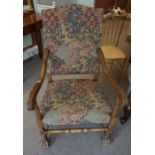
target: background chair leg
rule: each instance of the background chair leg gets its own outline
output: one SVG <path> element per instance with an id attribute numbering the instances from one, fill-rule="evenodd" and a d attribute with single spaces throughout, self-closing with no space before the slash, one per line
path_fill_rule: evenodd
<path id="1" fill-rule="evenodd" d="M 123 62 L 120 73 L 118 81 L 120 82 L 123 71 L 126 63 L 127 58 L 126 60 L 126 57 L 123 61 Z"/>
<path id="2" fill-rule="evenodd" d="M 124 113 L 122 117 L 120 119 L 121 124 L 123 124 L 128 120 L 131 115 L 131 92 L 129 95 L 129 105 L 124 107 Z"/>
<path id="3" fill-rule="evenodd" d="M 112 58 L 111 63 L 110 69 L 112 70 L 114 60 Z"/>
<path id="4" fill-rule="evenodd" d="M 123 117 L 120 118 L 121 125 L 122 124 L 124 124 L 129 118 L 131 114 L 130 106 L 126 106 L 125 108 L 124 106 L 124 113 Z"/>

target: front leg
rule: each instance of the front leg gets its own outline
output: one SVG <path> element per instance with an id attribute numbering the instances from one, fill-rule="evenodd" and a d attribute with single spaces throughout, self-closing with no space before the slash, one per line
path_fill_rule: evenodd
<path id="1" fill-rule="evenodd" d="M 104 137 L 102 141 L 102 145 L 109 145 L 110 144 L 110 140 L 109 136 L 110 136 L 109 132 L 105 132 Z"/>
<path id="2" fill-rule="evenodd" d="M 40 133 L 42 145 L 43 148 L 48 148 L 49 145 L 48 142 L 47 136 L 45 132 L 44 126 L 42 120 L 42 115 L 41 114 L 38 106 L 36 102 L 35 106 L 35 110 L 36 120 L 38 127 L 40 131 Z"/>
<path id="3" fill-rule="evenodd" d="M 102 143 L 103 145 L 107 145 L 110 144 L 110 140 L 109 136 L 111 135 L 112 131 L 113 128 L 115 124 L 117 119 L 116 114 L 118 110 L 119 104 L 119 100 L 117 97 L 116 104 L 113 108 L 112 110 L 111 117 L 107 130 L 106 132 L 105 130 L 104 137 Z"/>
<path id="4" fill-rule="evenodd" d="M 41 131 L 40 133 L 41 137 L 42 147 L 44 148 L 48 148 L 49 144 L 48 141 L 47 136 L 44 131 Z"/>
<path id="5" fill-rule="evenodd" d="M 108 127 L 107 131 L 104 132 L 104 137 L 102 141 L 102 144 L 105 145 L 109 145 L 110 143 L 110 138 L 109 138 L 112 132 L 112 130 L 116 122 L 117 117 L 116 119 L 116 117 L 112 117 L 108 126 Z"/>

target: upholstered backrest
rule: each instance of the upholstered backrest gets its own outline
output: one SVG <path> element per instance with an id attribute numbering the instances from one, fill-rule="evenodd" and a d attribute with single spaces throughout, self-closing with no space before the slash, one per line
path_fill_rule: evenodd
<path id="1" fill-rule="evenodd" d="M 89 73 L 93 73 L 98 71 L 98 58 L 96 49 L 100 46 L 101 39 L 102 35 L 101 36 L 102 13 L 102 9 L 97 9 L 79 5 L 71 4 L 73 5 L 66 5 L 62 7 L 57 7 L 53 9 L 43 10 L 42 14 L 43 24 L 44 48 L 50 49 L 50 56 L 49 54 L 47 73 L 51 79 L 51 75 L 58 74 L 70 74 Z"/>
<path id="2" fill-rule="evenodd" d="M 63 8 L 63 21 L 65 29 L 66 36 L 70 39 L 73 38 L 83 39 L 91 36 L 96 37 L 96 36 L 98 37 L 93 39 L 99 40 L 101 36 L 101 30 L 100 26 L 101 26 L 102 19 L 101 14 L 102 16 L 102 9 L 93 9 L 95 8 L 79 5 L 65 5 Z"/>
<path id="3" fill-rule="evenodd" d="M 58 46 L 63 40 L 63 36 L 64 38 L 62 31 L 62 12 L 61 7 L 57 7 L 53 9 L 47 9 L 42 11 L 43 30 L 44 47 L 45 48 L 49 49 L 50 51 L 54 53 L 57 49 L 56 50 L 56 45 Z"/>

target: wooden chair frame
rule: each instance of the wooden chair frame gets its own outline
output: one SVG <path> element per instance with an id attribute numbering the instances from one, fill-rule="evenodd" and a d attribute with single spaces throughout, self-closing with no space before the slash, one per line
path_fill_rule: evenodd
<path id="1" fill-rule="evenodd" d="M 40 133 L 43 147 L 46 148 L 48 147 L 47 135 L 49 134 L 68 133 L 78 133 L 91 131 L 95 131 L 95 132 L 99 131 L 104 133 L 105 135 L 103 139 L 103 144 L 109 144 L 110 142 L 109 137 L 115 124 L 117 119 L 117 115 L 119 108 L 125 104 L 127 101 L 128 103 L 128 99 L 126 94 L 112 78 L 108 72 L 106 67 L 104 57 L 102 53 L 102 51 L 100 48 L 96 51 L 98 51 L 99 56 L 103 71 L 102 72 L 106 78 L 107 78 L 111 85 L 114 91 L 117 93 L 116 102 L 112 109 L 111 115 L 111 119 L 107 127 L 105 128 L 90 128 L 68 129 L 50 130 L 45 130 L 42 120 L 43 117 L 41 113 L 40 112 L 39 106 L 38 106 L 36 98 L 44 80 L 44 79 L 46 72 L 47 61 L 49 53 L 50 52 L 46 49 L 44 50 L 43 61 L 39 77 L 38 81 L 36 82 L 31 91 L 28 98 L 27 107 L 28 110 L 33 111 L 35 112 L 36 120 L 39 130 L 40 128 Z"/>

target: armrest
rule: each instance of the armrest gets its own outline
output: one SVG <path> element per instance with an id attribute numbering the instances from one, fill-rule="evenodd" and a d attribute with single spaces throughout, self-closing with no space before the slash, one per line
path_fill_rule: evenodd
<path id="1" fill-rule="evenodd" d="M 34 110 L 36 99 L 38 93 L 42 84 L 41 85 L 41 81 L 37 81 L 33 87 L 29 95 L 27 105 L 27 109 L 30 110 Z"/>
<path id="2" fill-rule="evenodd" d="M 36 102 L 36 98 L 41 87 L 45 77 L 47 64 L 48 54 L 49 56 L 49 50 L 45 49 L 47 50 L 44 50 L 43 61 L 42 66 L 40 72 L 38 81 L 37 81 L 30 92 L 29 97 L 28 95 L 27 108 L 29 110 L 34 110 L 35 104 Z"/>
<path id="3" fill-rule="evenodd" d="M 128 104 L 128 100 L 127 95 L 121 87 L 115 82 L 111 76 L 108 71 L 105 63 L 105 59 L 103 54 L 101 48 L 98 48 L 98 52 L 101 65 L 102 63 L 103 70 L 102 70 L 105 76 L 110 83 L 113 89 L 117 94 L 120 100 L 120 105 L 123 106 L 127 105 Z"/>

